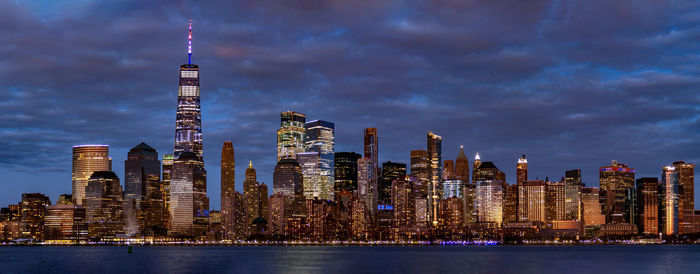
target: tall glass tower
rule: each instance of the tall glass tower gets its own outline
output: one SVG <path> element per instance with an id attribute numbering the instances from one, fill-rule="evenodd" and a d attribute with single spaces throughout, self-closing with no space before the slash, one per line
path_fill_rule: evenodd
<path id="1" fill-rule="evenodd" d="M 199 69 L 197 65 L 191 63 L 192 47 L 191 49 L 192 35 L 192 26 L 190 19 L 188 41 L 188 63 L 181 65 L 179 77 L 178 104 L 177 108 L 176 125 L 174 149 L 174 158 L 177 159 L 182 152 L 193 152 L 202 160 L 202 139 L 201 116 L 200 98 L 199 75 Z"/>
<path id="2" fill-rule="evenodd" d="M 334 150 L 335 135 L 334 127 L 334 123 L 320 120 L 315 120 L 305 123 L 305 142 L 306 154 L 315 154 L 315 157 L 310 157 L 316 162 L 312 166 L 316 167 L 318 173 L 317 176 L 310 176 L 311 180 L 307 182 L 305 175 L 304 179 L 304 191 L 307 198 L 318 197 L 325 200 L 334 200 L 334 194 L 333 190 L 334 184 L 334 161 L 335 157 Z M 308 166 L 309 161 L 302 159 L 301 162 L 308 164 L 301 167 Z"/>
<path id="3" fill-rule="evenodd" d="M 306 118 L 305 114 L 292 111 L 286 111 L 281 113 L 280 128 L 277 132 L 277 161 L 289 158 L 296 159 L 298 153 L 304 153 L 304 139 Z"/>

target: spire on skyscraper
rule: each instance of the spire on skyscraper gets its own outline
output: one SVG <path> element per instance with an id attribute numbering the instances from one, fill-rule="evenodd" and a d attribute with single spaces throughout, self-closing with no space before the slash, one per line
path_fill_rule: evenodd
<path id="1" fill-rule="evenodd" d="M 188 64 L 191 64 L 192 48 L 192 21 L 190 18 L 189 22 L 189 26 L 188 45 Z"/>

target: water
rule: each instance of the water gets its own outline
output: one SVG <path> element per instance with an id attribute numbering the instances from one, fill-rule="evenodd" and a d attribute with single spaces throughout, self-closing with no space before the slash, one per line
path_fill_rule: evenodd
<path id="1" fill-rule="evenodd" d="M 308 273 L 544 273 L 700 273 L 700 245 L 690 246 L 616 246 L 465 246 L 392 246 L 372 247 L 350 246 L 244 246 L 221 247 L 207 246 L 133 247 L 133 254 L 128 254 L 128 248 L 123 246 L 43 247 L 0 247 L 0 273 L 129 273 Z"/>

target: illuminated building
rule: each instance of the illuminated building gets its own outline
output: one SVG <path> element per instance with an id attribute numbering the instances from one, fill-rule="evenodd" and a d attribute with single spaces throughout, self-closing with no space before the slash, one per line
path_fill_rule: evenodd
<path id="1" fill-rule="evenodd" d="M 246 209 L 247 211 L 244 195 L 236 191 L 231 195 L 231 205 L 232 213 L 231 211 L 232 226 L 230 239 L 239 239 L 247 237 L 247 229 L 248 227 L 246 215 Z"/>
<path id="2" fill-rule="evenodd" d="M 191 49 L 192 35 L 192 23 L 190 19 L 189 25 L 188 48 L 188 63 L 180 66 L 179 77 L 178 102 L 176 117 L 176 124 L 174 148 L 174 158 L 179 159 L 181 154 L 185 152 L 192 152 L 203 162 L 202 153 L 202 137 L 201 116 L 200 95 L 199 72 L 198 65 L 191 63 L 192 47 Z"/>
<path id="3" fill-rule="evenodd" d="M 119 234 L 123 234 L 123 194 L 119 179 L 115 173 L 111 171 L 97 171 L 90 177 L 86 190 L 86 198 L 85 203 L 86 217 L 86 221 L 88 228 L 88 234 L 90 238 L 112 238 Z"/>
<path id="4" fill-rule="evenodd" d="M 458 156 L 456 160 L 455 169 L 455 173 L 456 179 L 461 180 L 466 184 L 469 184 L 470 181 L 469 170 L 468 160 L 464 153 L 463 148 L 464 147 L 460 145 L 460 151 Z"/>
<path id="5" fill-rule="evenodd" d="M 309 225 L 310 229 L 310 239 L 315 240 L 324 240 L 326 235 L 327 218 L 330 213 L 331 209 L 327 206 L 326 201 L 317 198 L 313 199 L 307 199 L 306 203 L 307 213 L 307 221 Z"/>
<path id="6" fill-rule="evenodd" d="M 476 200 L 477 218 L 478 222 L 487 222 L 494 223 L 500 226 L 502 222 L 503 204 L 503 182 L 498 180 L 476 180 Z"/>
<path id="7" fill-rule="evenodd" d="M 203 225 L 208 223 L 208 211 L 209 207 L 206 195 L 206 171 L 203 163 L 197 155 L 191 152 L 183 152 L 173 164 L 171 174 L 169 213 L 170 213 L 170 234 L 180 236 L 192 236 L 201 231 Z"/>
<path id="8" fill-rule="evenodd" d="M 650 178 L 641 178 L 636 180 L 637 194 L 637 208 L 639 232 L 643 234 L 652 235 L 658 234 L 659 230 L 659 183 L 657 178 L 652 177 Z"/>
<path id="9" fill-rule="evenodd" d="M 51 203 L 48 197 L 39 193 L 22 193 L 22 200 L 20 206 L 22 238 L 28 239 L 39 240 L 43 239 L 44 233 L 44 226 L 46 207 L 52 204 Z"/>
<path id="10" fill-rule="evenodd" d="M 252 222 L 258 217 L 260 217 L 260 196 L 259 191 L 260 189 L 257 180 L 256 170 L 253 168 L 252 161 L 250 161 L 249 165 L 245 172 L 244 189 L 244 193 L 243 193 L 246 205 L 246 217 L 248 225 L 248 231 L 251 232 L 255 231 Z"/>
<path id="11" fill-rule="evenodd" d="M 170 181 L 174 159 L 174 154 L 163 154 L 161 160 L 162 165 L 161 188 L 161 192 L 163 196 L 162 200 L 163 200 L 164 207 L 166 210 L 164 217 L 164 221 L 169 229 L 170 221 L 169 211 L 170 207 L 169 202 L 170 204 Z"/>
<path id="12" fill-rule="evenodd" d="M 377 194 L 378 187 L 376 184 L 377 181 L 372 179 L 373 174 L 373 165 L 371 159 L 367 158 L 362 158 L 357 161 L 358 167 L 357 166 L 358 174 L 358 196 L 364 203 L 369 209 L 368 213 L 373 215 L 376 211 L 378 202 L 378 192 Z"/>
<path id="13" fill-rule="evenodd" d="M 389 161 L 383 163 L 382 168 L 381 176 L 381 180 L 379 180 L 379 190 L 378 195 L 379 203 L 386 205 L 391 204 L 391 200 L 392 194 L 391 195 L 393 181 L 398 180 L 404 180 L 406 176 L 406 164 L 402 163 L 397 163 Z"/>
<path id="14" fill-rule="evenodd" d="M 450 198 L 441 199 L 439 208 L 440 210 L 440 227 L 453 230 L 450 234 L 456 234 L 454 230 L 462 228 L 464 224 L 464 213 L 463 202 L 462 198 L 456 197 L 448 197 Z"/>
<path id="15" fill-rule="evenodd" d="M 265 183 L 261 183 L 260 185 L 259 183 L 259 188 L 258 192 L 260 196 L 259 198 L 260 204 L 259 209 L 260 207 L 260 211 L 259 216 L 264 218 L 267 220 L 271 219 L 270 218 L 270 206 L 268 196 L 268 188 L 266 184 Z"/>
<path id="16" fill-rule="evenodd" d="M 695 206 L 694 203 L 694 170 L 695 164 L 686 163 L 682 161 L 673 162 L 673 165 L 678 172 L 678 190 L 679 200 L 678 209 L 679 228 L 678 230 L 679 234 L 683 234 L 692 233 L 694 230 L 694 222 L 693 224 Z"/>
<path id="17" fill-rule="evenodd" d="M 478 152 L 475 155 L 475 159 L 473 163 L 472 170 L 472 184 L 476 184 L 476 175 L 477 171 L 481 164 L 480 156 Z"/>
<path id="18" fill-rule="evenodd" d="M 546 190 L 547 186 L 545 182 L 541 180 L 535 180 L 522 182 L 518 185 L 518 192 L 519 202 L 518 207 L 519 211 L 518 215 L 521 222 L 527 221 L 534 222 L 544 222 L 547 220 L 545 203 L 546 197 Z"/>
<path id="19" fill-rule="evenodd" d="M 357 168 L 357 160 L 361 158 L 361 155 L 354 152 L 336 152 L 335 155 L 334 166 L 335 164 L 334 170 L 335 174 L 334 179 L 334 191 L 336 194 L 344 190 L 352 192 L 358 189 Z"/>
<path id="20" fill-rule="evenodd" d="M 277 132 L 277 161 L 288 158 L 296 159 L 296 154 L 304 152 L 305 128 L 306 116 L 304 114 L 293 111 L 286 111 L 281 113 L 280 128 Z"/>
<path id="21" fill-rule="evenodd" d="M 414 186 L 414 189 L 417 194 L 416 197 L 423 197 L 427 198 L 427 186 L 429 181 L 428 174 L 428 169 L 429 163 L 428 158 L 428 154 L 426 150 L 413 150 L 410 152 L 411 170 L 411 176 L 417 179 Z"/>
<path id="22" fill-rule="evenodd" d="M 476 184 L 464 184 L 464 192 L 463 196 L 464 202 L 464 220 L 465 224 L 473 223 L 478 220 L 478 215 L 476 205 Z"/>
<path id="23" fill-rule="evenodd" d="M 504 186 L 505 194 L 505 204 L 503 214 L 503 223 L 515 223 L 519 221 L 518 216 L 518 211 L 519 207 L 518 202 L 519 202 L 518 198 L 520 185 L 510 185 Z"/>
<path id="24" fill-rule="evenodd" d="M 527 181 L 528 179 L 528 165 L 527 160 L 524 154 L 517 161 L 516 169 L 517 183 L 519 185 Z"/>
<path id="25" fill-rule="evenodd" d="M 276 235 L 284 235 L 285 227 L 285 222 L 286 218 L 289 214 L 289 209 L 287 205 L 289 205 L 288 199 L 283 192 L 278 192 L 269 197 L 270 209 L 270 213 L 269 230 L 271 234 Z"/>
<path id="26" fill-rule="evenodd" d="M 289 199 L 304 199 L 303 192 L 303 175 L 301 166 L 295 159 L 287 158 L 279 161 L 275 167 L 273 175 L 273 191 L 275 194 L 280 193 L 284 194 Z"/>
<path id="27" fill-rule="evenodd" d="M 316 197 L 325 200 L 334 200 L 334 153 L 335 135 L 334 124 L 330 122 L 319 120 L 315 120 L 305 123 L 305 146 L 306 150 L 305 155 L 312 154 L 316 154 L 316 157 L 305 157 L 305 159 L 299 159 L 299 163 L 304 162 L 302 169 L 308 165 L 313 164 L 314 174 L 308 180 L 304 176 L 304 188 L 305 196 L 309 199 Z"/>
<path id="28" fill-rule="evenodd" d="M 661 184 L 659 189 L 660 205 L 660 216 L 659 216 L 661 231 L 664 235 L 669 235 L 678 234 L 679 230 L 679 197 L 678 193 L 679 185 L 679 171 L 673 165 L 663 167 Z"/>
<path id="29" fill-rule="evenodd" d="M 581 216 L 581 189 L 582 185 L 581 174 L 581 169 L 574 169 L 572 170 L 567 170 L 565 173 L 564 184 L 565 182 L 565 220 L 580 220 Z"/>
<path id="30" fill-rule="evenodd" d="M 428 225 L 428 215 L 427 198 L 420 197 L 416 197 L 415 200 L 415 224 L 420 227 L 427 227 Z"/>
<path id="31" fill-rule="evenodd" d="M 393 181 L 391 189 L 391 204 L 393 208 L 393 219 L 392 226 L 394 227 L 413 226 L 415 215 L 415 200 L 413 196 L 412 182 L 398 179 Z"/>
<path id="32" fill-rule="evenodd" d="M 71 194 L 63 194 L 59 195 L 59 198 L 56 204 L 67 205 L 73 205 L 74 203 Z"/>
<path id="33" fill-rule="evenodd" d="M 125 232 L 129 235 L 140 235 L 144 233 L 148 235 L 153 235 L 156 231 L 160 232 L 164 231 L 165 226 L 164 219 L 165 209 L 162 199 L 160 175 L 161 173 L 161 164 L 158 158 L 158 154 L 156 150 L 144 143 L 140 143 L 129 151 L 125 163 L 125 177 L 124 212 Z"/>
<path id="34" fill-rule="evenodd" d="M 442 193 L 444 198 L 448 198 L 455 197 L 462 198 L 464 193 L 464 184 L 462 180 L 459 180 L 455 179 L 453 180 L 445 180 L 443 183 L 443 189 Z"/>
<path id="35" fill-rule="evenodd" d="M 442 160 L 442 155 L 441 151 L 442 137 L 433 133 L 430 130 L 427 134 L 428 169 L 428 176 L 429 180 L 428 189 L 428 207 L 429 219 L 433 226 L 437 226 L 439 217 L 438 212 L 439 201 L 442 196 L 442 166 L 441 168 Z"/>
<path id="36" fill-rule="evenodd" d="M 379 167 L 378 148 L 378 132 L 377 128 L 365 128 L 364 133 L 364 158 L 369 159 L 369 164 L 372 166 L 369 170 L 370 174 L 369 174 L 367 186 L 365 199 L 366 205 L 370 207 L 369 213 L 374 216 L 377 211 L 377 206 L 379 202 L 379 181 L 380 177 L 379 175 L 380 171 Z M 358 159 L 358 185 L 360 178 L 360 163 Z M 364 160 L 363 164 L 367 164 L 366 160 Z"/>
<path id="37" fill-rule="evenodd" d="M 109 156 L 109 145 L 77 145 L 73 147 L 72 170 L 72 194 L 75 204 L 79 205 L 83 205 L 85 200 L 85 189 L 89 179 L 94 172 L 99 171 L 111 171 L 111 159 Z"/>
<path id="38" fill-rule="evenodd" d="M 605 224 L 605 217 L 602 213 L 600 199 L 599 194 L 601 189 L 594 187 L 583 187 L 581 196 L 583 209 L 583 216 L 584 226 L 595 226 Z"/>
<path id="39" fill-rule="evenodd" d="M 443 180 L 454 180 L 456 175 L 455 174 L 455 168 L 454 161 L 452 160 L 444 160 L 443 171 Z"/>
<path id="40" fill-rule="evenodd" d="M 368 235 L 369 217 L 370 214 L 367 209 L 367 205 L 364 200 L 357 198 L 353 198 L 351 205 L 351 221 L 351 238 L 358 240 L 366 240 Z"/>
<path id="41" fill-rule="evenodd" d="M 548 223 L 552 223 L 554 221 L 561 221 L 565 220 L 565 197 L 566 192 L 565 183 L 561 182 L 546 182 L 546 194 L 545 201 L 546 215 L 546 219 Z"/>
<path id="42" fill-rule="evenodd" d="M 234 209 L 232 200 L 235 193 L 235 154 L 232 142 L 227 141 L 223 143 L 221 161 L 221 201 L 222 231 L 224 239 L 234 239 L 234 226 L 233 213 Z"/>
<path id="43" fill-rule="evenodd" d="M 44 226 L 45 236 L 45 240 L 65 240 L 76 241 L 87 240 L 88 232 L 86 222 L 86 212 L 83 206 L 68 204 L 57 204 L 53 205 L 47 206 Z"/>
<path id="44" fill-rule="evenodd" d="M 630 219 L 624 217 L 630 213 L 626 212 L 627 205 L 626 198 L 627 194 L 627 190 L 634 187 L 635 177 L 635 170 L 613 160 L 611 166 L 603 167 L 600 168 L 600 195 L 601 203 L 603 206 L 603 213 L 606 217 L 606 223 L 629 223 Z"/>

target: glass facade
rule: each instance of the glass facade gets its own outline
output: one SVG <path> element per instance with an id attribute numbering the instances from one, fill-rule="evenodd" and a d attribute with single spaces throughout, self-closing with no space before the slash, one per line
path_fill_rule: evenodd
<path id="1" fill-rule="evenodd" d="M 164 228 L 163 219 L 165 212 L 162 199 L 160 173 L 161 175 L 161 164 L 158 158 L 158 154 L 156 150 L 144 143 L 142 143 L 129 150 L 125 164 L 125 181 L 124 206 L 125 228 L 127 235 L 139 235 L 143 233 L 151 234 L 155 230 L 161 230 Z"/>
<path id="2" fill-rule="evenodd" d="M 200 99 L 199 78 L 199 69 L 197 65 L 191 64 L 185 64 L 180 67 L 179 81 L 178 100 L 176 119 L 176 125 L 174 149 L 174 158 L 178 158 L 181 153 L 186 152 L 194 152 L 201 160 L 202 156 L 202 138 L 201 115 Z"/>
<path id="3" fill-rule="evenodd" d="M 286 111 L 281 113 L 280 128 L 277 132 L 277 161 L 287 158 L 296 159 L 296 155 L 305 151 L 304 143 L 305 137 L 305 126 L 306 118 L 305 114 L 292 111 Z"/>
<path id="4" fill-rule="evenodd" d="M 442 196 L 442 157 L 441 151 L 442 137 L 429 131 L 427 135 L 428 171 L 428 178 L 429 182 L 428 187 L 428 197 L 429 217 L 433 226 L 437 226 L 438 222 L 438 203 Z"/>
<path id="5" fill-rule="evenodd" d="M 660 220 L 661 232 L 665 235 L 669 235 L 678 234 L 679 226 L 679 213 L 678 176 L 679 174 L 677 169 L 673 166 L 663 166 L 662 179 L 660 189 Z"/>
<path id="6" fill-rule="evenodd" d="M 306 151 L 303 159 L 298 160 L 302 165 L 303 170 L 308 167 L 309 180 L 307 180 L 306 171 L 304 171 L 304 186 L 305 196 L 309 199 L 316 197 L 325 200 L 334 200 L 334 164 L 335 156 L 334 152 L 335 140 L 335 135 L 334 124 L 330 122 L 319 120 L 314 120 L 305 124 L 305 145 Z M 309 154 L 317 154 L 313 157 Z"/>
<path id="7" fill-rule="evenodd" d="M 88 181 L 92 174 L 97 171 L 111 171 L 111 159 L 109 156 L 109 145 L 78 145 L 73 147 L 72 170 L 72 196 L 76 205 L 83 205 L 85 200 L 85 189 L 87 186 Z"/>

